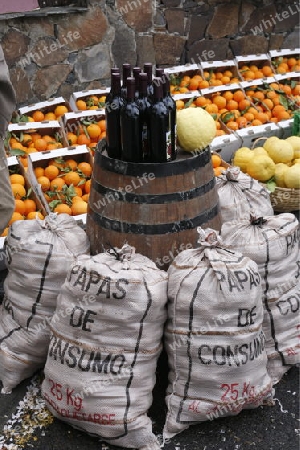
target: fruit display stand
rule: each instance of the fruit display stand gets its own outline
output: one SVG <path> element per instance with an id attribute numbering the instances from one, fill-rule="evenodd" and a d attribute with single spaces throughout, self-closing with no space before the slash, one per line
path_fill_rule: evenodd
<path id="1" fill-rule="evenodd" d="M 50 120 L 58 120 L 60 116 L 64 113 L 72 110 L 69 102 L 62 97 L 58 97 L 41 102 L 19 108 L 14 118 L 14 122 L 26 122 L 31 121 L 38 122 Z"/>
<path id="2" fill-rule="evenodd" d="M 80 145 L 76 146 L 71 146 L 51 151 L 52 152 L 42 152 L 30 154 L 28 160 L 28 168 L 27 172 L 34 191 L 41 201 L 47 213 L 53 212 L 53 209 L 50 207 L 45 195 L 47 188 L 44 191 L 36 176 L 35 169 L 38 167 L 46 168 L 51 161 L 55 161 L 59 164 L 67 160 L 74 160 L 78 164 L 84 162 L 90 164 L 93 168 L 93 158 L 86 145 Z M 86 220 L 86 213 L 74 215 L 74 219 L 85 224 Z M 59 195 L 50 198 L 50 200 L 58 199 Z M 89 175 L 86 179 L 90 179 Z M 74 197 L 77 194 L 73 194 Z"/>
<path id="3" fill-rule="evenodd" d="M 234 60 L 224 60 L 222 61 L 206 61 L 201 63 L 201 68 L 203 79 L 209 82 L 209 86 L 224 85 L 232 84 L 233 83 L 237 83 L 242 80 L 237 68 L 236 64 Z"/>
<path id="4" fill-rule="evenodd" d="M 246 147 L 250 147 L 251 148 L 256 140 L 263 137 L 267 138 L 272 136 L 276 136 L 280 138 L 282 136 L 282 132 L 281 128 L 276 124 L 271 122 L 269 123 L 253 127 L 244 128 L 239 130 L 238 134 L 242 141 L 242 145 Z"/>
<path id="5" fill-rule="evenodd" d="M 90 150 L 93 155 L 98 142 L 106 136 L 105 127 L 99 130 L 101 134 L 97 135 L 97 130 L 89 129 L 89 125 L 99 123 L 104 125 L 105 121 L 105 109 L 98 109 L 100 110 L 95 110 L 77 111 L 64 114 L 61 118 L 60 123 L 62 127 L 65 137 L 66 142 L 68 142 L 68 145 L 77 145 L 85 144 Z M 83 134 L 82 141 L 81 143 L 80 132 Z"/>
<path id="6" fill-rule="evenodd" d="M 298 71 L 299 73 L 300 67 L 300 48 L 296 48 L 292 49 L 270 50 L 269 53 L 270 58 L 273 69 L 276 74 L 283 74 L 289 72 Z"/>
<path id="7" fill-rule="evenodd" d="M 169 77 L 170 83 L 170 88 L 171 94 L 176 94 L 194 92 L 200 89 L 199 81 L 203 81 L 202 72 L 200 66 L 197 64 L 187 64 L 183 65 L 179 65 L 164 69 L 164 73 Z M 194 79 L 195 83 L 191 84 L 190 81 L 195 75 L 199 78 L 198 80 Z M 187 77 L 186 79 L 183 77 Z"/>
<path id="8" fill-rule="evenodd" d="M 21 192 L 16 197 L 16 202 L 25 198 L 33 201 L 36 207 L 36 211 L 41 213 L 44 218 L 48 214 L 42 203 L 40 199 L 36 194 L 33 189 L 27 173 L 24 168 L 19 162 L 17 156 L 12 156 L 7 158 L 8 169 L 10 175 L 16 174 L 20 175 L 24 178 L 24 192 Z M 0 270 L 5 270 L 6 268 L 4 246 L 5 236 L 0 236 Z M 33 217 L 28 216 L 23 210 L 20 219 L 29 220 Z M 22 195 L 25 191 L 25 196 Z M 6 232 L 2 233 L 6 235 Z M 15 211 L 18 209 L 16 207 Z"/>
<path id="9" fill-rule="evenodd" d="M 36 151 L 50 150 L 57 148 L 64 147 L 68 145 L 65 139 L 65 135 L 60 123 L 57 121 L 46 121 L 42 122 L 21 122 L 14 124 L 9 124 L 5 142 L 6 151 L 8 155 L 13 155 L 14 150 L 20 150 L 19 155 L 23 152 L 23 156 L 25 156 L 31 152 Z M 40 139 L 46 140 L 46 147 L 44 142 L 35 143 L 35 147 L 31 146 L 33 138 L 34 140 L 37 135 L 39 140 Z M 16 142 L 12 142 L 13 138 Z"/>
<path id="10" fill-rule="evenodd" d="M 85 90 L 74 92 L 71 96 L 69 100 L 70 105 L 73 111 L 84 110 L 92 110 L 103 109 L 105 105 L 105 99 L 107 95 L 110 91 L 110 87 L 105 88 L 90 90 Z M 81 101 L 78 103 L 76 102 Z"/>
<path id="11" fill-rule="evenodd" d="M 215 138 L 209 146 L 212 152 L 219 154 L 224 162 L 229 163 L 232 159 L 232 157 L 235 151 L 242 146 L 242 140 L 240 136 L 235 132 L 231 132 L 231 133 L 223 136 L 219 136 Z"/>
<path id="12" fill-rule="evenodd" d="M 253 55 L 241 56 L 236 56 L 235 59 L 237 66 L 239 75 L 243 81 L 248 81 L 256 79 L 260 79 L 268 77 L 271 77 L 275 75 L 275 73 L 271 64 L 271 60 L 269 54 L 251 54 Z"/>

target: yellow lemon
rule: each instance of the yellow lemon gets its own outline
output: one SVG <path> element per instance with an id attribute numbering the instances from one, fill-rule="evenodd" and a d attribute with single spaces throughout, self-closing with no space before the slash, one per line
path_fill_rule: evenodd
<path id="1" fill-rule="evenodd" d="M 247 147 L 241 147 L 235 152 L 233 160 L 233 165 L 238 167 L 244 172 L 246 172 L 248 162 L 251 160 L 254 155 L 253 151 L 249 150 L 251 149 Z"/>
<path id="2" fill-rule="evenodd" d="M 285 140 L 281 139 L 277 139 L 279 140 L 274 140 L 267 148 L 268 155 L 270 156 L 275 163 L 290 163 L 294 158 L 294 150 L 291 144 Z M 265 146 L 264 144 L 264 148 L 266 148 Z"/>
<path id="3" fill-rule="evenodd" d="M 247 173 L 253 178 L 262 182 L 267 181 L 274 176 L 275 172 L 275 164 L 273 160 L 269 156 L 263 155 L 258 155 L 257 157 L 251 158 L 247 165 Z"/>
<path id="4" fill-rule="evenodd" d="M 253 152 L 254 156 L 261 155 L 267 155 L 268 157 L 268 152 L 262 147 L 257 147 L 253 149 Z"/>
<path id="5" fill-rule="evenodd" d="M 203 109 L 199 107 L 200 108 L 188 108 L 177 111 L 177 136 L 179 144 L 184 150 L 191 152 L 205 149 L 212 141 L 216 135 L 216 126 L 215 121 L 211 115 Z"/>
<path id="6" fill-rule="evenodd" d="M 279 163 L 277 164 L 276 164 L 274 177 L 276 185 L 279 187 L 285 188 L 286 187 L 285 183 L 284 178 L 285 171 L 289 168 L 289 166 L 283 163 Z"/>
<path id="7" fill-rule="evenodd" d="M 286 139 L 287 143 L 288 142 L 292 145 L 294 152 L 294 159 L 300 158 L 300 137 L 298 136 L 291 136 Z"/>
<path id="8" fill-rule="evenodd" d="M 287 187 L 290 188 L 294 188 L 299 189 L 300 187 L 300 164 L 295 164 L 287 169 L 284 174 L 284 181 Z"/>

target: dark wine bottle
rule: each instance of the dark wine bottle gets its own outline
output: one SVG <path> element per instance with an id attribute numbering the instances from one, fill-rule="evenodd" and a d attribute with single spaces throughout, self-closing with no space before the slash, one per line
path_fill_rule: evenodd
<path id="1" fill-rule="evenodd" d="M 162 77 L 163 95 L 163 101 L 168 109 L 169 113 L 168 121 L 169 119 L 170 137 L 170 144 L 171 160 L 175 160 L 177 155 L 176 142 L 177 139 L 176 134 L 176 103 L 170 93 L 170 82 L 168 77 L 165 73 Z"/>
<path id="2" fill-rule="evenodd" d="M 144 65 L 143 67 L 144 71 L 147 75 L 147 93 L 150 100 L 152 100 L 154 91 L 152 81 L 153 76 L 153 72 L 152 63 L 144 63 Z"/>
<path id="3" fill-rule="evenodd" d="M 141 141 L 143 154 L 143 158 L 144 162 L 148 162 L 149 158 L 149 145 L 150 123 L 150 113 L 151 103 L 148 97 L 147 90 L 147 73 L 139 73 L 139 95 L 136 102 L 140 111 L 140 128 L 139 132 Z"/>
<path id="4" fill-rule="evenodd" d="M 121 109 L 125 102 L 121 95 L 121 80 L 120 73 L 112 73 L 112 86 L 111 84 L 112 93 L 110 101 L 106 101 L 105 107 L 106 127 L 107 152 L 109 157 L 117 159 L 121 159 L 122 155 L 121 141 L 120 122 L 120 117 Z"/>
<path id="5" fill-rule="evenodd" d="M 110 92 L 106 95 L 106 99 L 105 101 L 106 103 L 111 101 L 112 95 L 112 78 L 114 77 L 112 77 L 114 73 L 120 73 L 120 69 L 118 67 L 114 67 L 110 69 L 111 75 L 111 85 Z"/>
<path id="6" fill-rule="evenodd" d="M 134 67 L 132 70 L 133 76 L 135 80 L 135 98 L 137 99 L 139 95 L 139 75 L 141 72 L 142 71 L 140 67 Z"/>
<path id="7" fill-rule="evenodd" d="M 125 161 L 134 162 L 143 162 L 143 155 L 140 134 L 140 112 L 135 99 L 135 79 L 132 77 L 127 77 L 127 93 L 125 105 L 121 108 L 121 133 L 122 153 L 122 157 Z"/>
<path id="8" fill-rule="evenodd" d="M 164 69 L 162 68 L 156 68 L 155 71 L 155 77 L 162 77 L 164 74 Z"/>
<path id="9" fill-rule="evenodd" d="M 150 137 L 149 160 L 154 163 L 163 163 L 171 160 L 171 134 L 169 116 L 169 111 L 163 100 L 163 92 L 162 79 L 157 77 L 153 78 L 153 86 L 154 90 L 153 97 L 153 102 L 150 111 Z"/>
<path id="10" fill-rule="evenodd" d="M 121 92 L 121 96 L 125 99 L 126 99 L 127 93 L 126 87 L 127 83 L 127 78 L 131 77 L 131 65 L 128 63 L 124 63 L 122 66 L 122 79 Z"/>

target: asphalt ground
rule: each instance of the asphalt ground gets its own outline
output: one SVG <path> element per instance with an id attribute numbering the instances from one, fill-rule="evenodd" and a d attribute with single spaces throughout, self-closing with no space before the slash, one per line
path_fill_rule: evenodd
<path id="1" fill-rule="evenodd" d="M 274 406 L 261 406 L 252 410 L 244 410 L 235 416 L 221 418 L 194 425 L 164 444 L 164 450 L 250 450 L 254 448 L 261 450 L 299 450 L 300 425 L 299 410 L 299 367 L 292 367 L 274 387 Z M 109 445 L 94 437 L 71 427 L 67 424 L 53 417 L 47 409 L 40 392 L 40 387 L 43 377 L 43 371 L 39 371 L 29 379 L 25 380 L 16 387 L 11 394 L 0 394 L 0 450 L 83 450 L 117 450 L 122 448 Z M 153 402 L 149 412 L 153 425 L 153 432 L 161 439 L 166 413 L 166 408 L 164 399 L 167 382 L 167 362 L 164 352 L 159 359 L 157 370 L 157 380 L 153 393 Z M 3 295 L 1 279 L 6 273 L 2 271 L 0 275 L 0 303 Z"/>

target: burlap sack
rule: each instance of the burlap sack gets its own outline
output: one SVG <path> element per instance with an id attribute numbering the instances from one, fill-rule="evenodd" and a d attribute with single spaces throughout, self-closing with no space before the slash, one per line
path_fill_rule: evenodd
<path id="1" fill-rule="evenodd" d="M 227 222 L 222 227 L 221 234 L 223 241 L 227 248 L 240 252 L 252 259 L 258 264 L 258 269 L 262 279 L 264 315 L 263 329 L 267 338 L 266 346 L 268 358 L 268 368 L 274 384 L 278 382 L 282 376 L 291 366 L 300 362 L 300 355 L 299 330 L 300 326 L 299 305 L 300 294 L 299 230 L 299 222 L 293 214 L 285 213 L 275 216 L 267 216 L 263 218 L 252 218 L 248 220 Z"/>
<path id="2" fill-rule="evenodd" d="M 56 312 L 51 322 L 51 339 L 45 371 L 45 379 L 42 385 L 42 393 L 52 413 L 57 417 L 75 427 L 98 436 L 108 443 L 130 448 L 158 450 L 160 445 L 152 432 L 152 424 L 147 412 L 152 403 L 152 390 L 155 384 L 157 361 L 162 349 L 163 326 L 166 319 L 167 287 L 167 273 L 158 269 L 154 263 L 144 256 L 134 253 L 132 247 L 126 246 L 115 253 L 102 253 L 92 257 L 80 256 L 71 268 L 59 296 Z"/>
<path id="3" fill-rule="evenodd" d="M 242 218 L 248 218 L 251 211 L 254 210 L 258 212 L 261 216 L 269 216 L 274 214 L 270 199 L 270 192 L 256 180 L 241 171 L 239 167 L 235 167 L 230 167 L 222 174 L 216 178 L 216 185 L 219 197 L 220 213 L 221 213 L 222 223 L 227 221 L 238 220 Z"/>
<path id="4" fill-rule="evenodd" d="M 43 220 L 16 221 L 11 225 L 5 245 L 5 249 L 7 257 L 8 273 L 4 283 L 4 298 L 0 311 L 0 379 L 3 385 L 2 393 L 8 393 L 23 380 L 45 365 L 50 336 L 49 322 L 56 308 L 56 299 L 71 264 L 79 254 L 89 253 L 89 243 L 84 230 L 79 227 L 73 218 L 65 214 L 58 215 L 52 214 Z"/>
<path id="5" fill-rule="evenodd" d="M 170 367 L 169 380 L 166 400 L 168 411 L 163 434 L 165 439 L 173 436 L 194 424 L 220 417 L 238 414 L 244 408 L 255 408 L 271 398 L 271 380 L 267 372 L 267 358 L 265 350 L 265 337 L 262 329 L 263 311 L 261 300 L 261 282 L 256 263 L 239 253 L 225 250 L 215 231 L 208 229 L 204 231 L 200 229 L 199 249 L 185 250 L 176 257 L 168 271 L 169 278 L 168 289 L 168 318 L 165 330 L 165 343 Z"/>

